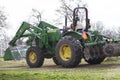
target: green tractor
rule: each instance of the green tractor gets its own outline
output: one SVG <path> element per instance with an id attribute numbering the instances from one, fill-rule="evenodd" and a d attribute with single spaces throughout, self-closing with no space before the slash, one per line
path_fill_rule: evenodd
<path id="1" fill-rule="evenodd" d="M 87 8 L 83 7 L 78 7 L 74 9 L 73 14 L 73 22 L 70 28 L 66 28 L 62 29 L 57 28 L 57 27 L 43 21 L 42 20 L 38 26 L 34 26 L 26 22 L 23 22 L 23 23 L 17 32 L 14 38 L 9 42 L 10 47 L 6 49 L 4 57 L 4 60 L 13 60 L 17 53 L 16 53 L 12 51 L 15 46 L 17 46 L 16 43 L 17 40 L 23 37 L 27 37 L 28 39 L 26 42 L 26 43 L 29 47 L 26 52 L 26 61 L 29 67 L 33 68 L 40 67 L 43 65 L 45 57 L 46 58 L 52 58 L 56 65 L 61 65 L 66 68 L 71 68 L 76 67 L 80 63 L 82 58 L 84 58 L 85 61 L 90 64 L 99 64 L 104 61 L 105 58 L 107 57 L 116 56 L 120 56 L 120 39 L 111 39 L 103 35 L 97 31 L 92 31 L 88 29 L 92 26 L 90 26 L 90 21 L 88 18 L 88 12 Z M 84 26 L 82 29 L 77 29 L 77 21 L 81 19 L 78 18 L 82 16 L 78 15 L 80 12 L 80 10 L 84 10 L 85 15 Z M 67 17 L 65 23 L 67 27 Z M 35 44 L 32 43 L 34 42 Z"/>

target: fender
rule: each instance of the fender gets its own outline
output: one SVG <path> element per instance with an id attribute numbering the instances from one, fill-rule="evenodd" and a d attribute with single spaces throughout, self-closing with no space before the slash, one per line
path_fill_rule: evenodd
<path id="1" fill-rule="evenodd" d="M 84 39 L 82 38 L 82 34 L 74 31 L 70 31 L 65 33 L 64 32 L 63 37 L 66 36 L 71 36 L 77 39 L 78 40 Z"/>

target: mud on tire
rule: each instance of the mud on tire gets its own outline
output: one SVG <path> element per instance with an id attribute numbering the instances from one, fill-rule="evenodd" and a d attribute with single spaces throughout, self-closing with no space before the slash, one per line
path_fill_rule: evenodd
<path id="1" fill-rule="evenodd" d="M 76 67 L 81 61 L 81 59 L 83 54 L 82 49 L 82 45 L 81 47 L 80 41 L 70 36 L 66 36 L 62 38 L 58 43 L 56 47 L 56 57 L 59 62 L 60 62 L 63 67 L 70 68 Z"/>
<path id="2" fill-rule="evenodd" d="M 35 47 L 31 46 L 33 47 L 28 48 L 26 55 L 26 61 L 29 67 L 34 68 L 41 67 L 43 65 L 44 59 L 44 53 L 43 55 L 42 50 L 38 49 L 38 47 Z"/>
<path id="3" fill-rule="evenodd" d="M 85 48 L 84 53 L 84 60 L 89 64 L 100 64 L 104 61 L 105 57 L 103 54 L 102 47 L 98 47 L 97 46 L 93 47 L 89 47 Z"/>

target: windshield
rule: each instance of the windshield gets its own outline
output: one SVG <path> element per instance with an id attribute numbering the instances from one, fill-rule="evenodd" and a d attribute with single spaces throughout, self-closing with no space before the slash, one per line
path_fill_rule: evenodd
<path id="1" fill-rule="evenodd" d="M 86 13 L 84 9 L 77 9 L 76 14 L 76 15 L 78 18 L 78 19 L 81 24 L 84 30 L 86 27 Z"/>

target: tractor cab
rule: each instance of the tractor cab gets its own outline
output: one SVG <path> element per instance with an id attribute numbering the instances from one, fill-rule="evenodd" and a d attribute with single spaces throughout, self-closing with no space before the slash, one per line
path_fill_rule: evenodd
<path id="1" fill-rule="evenodd" d="M 69 29 L 73 31 L 82 33 L 83 32 L 88 32 L 88 30 L 91 26 L 90 23 L 90 19 L 88 19 L 88 12 L 87 8 L 83 7 L 78 7 L 74 9 L 73 12 L 73 20 L 71 26 L 70 24 L 70 28 L 67 28 L 67 14 L 65 17 L 65 27 L 62 29 L 66 32 L 70 31 L 69 30 Z"/>
<path id="2" fill-rule="evenodd" d="M 73 30 L 77 31 L 81 31 L 79 30 L 87 32 L 90 27 L 91 27 L 90 24 L 90 19 L 88 19 L 88 12 L 87 8 L 83 7 L 78 7 L 74 9 L 73 14 L 73 28 L 72 26 Z"/>

